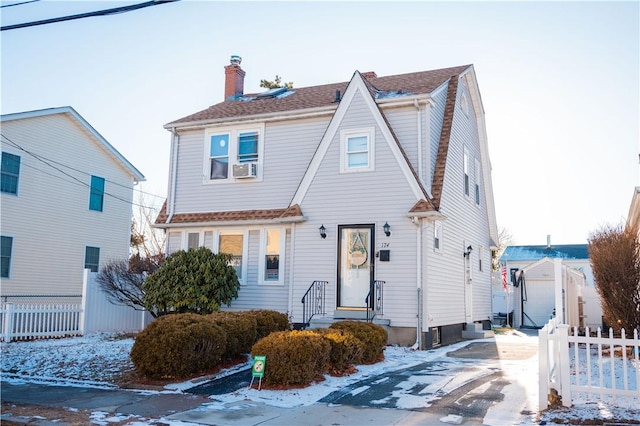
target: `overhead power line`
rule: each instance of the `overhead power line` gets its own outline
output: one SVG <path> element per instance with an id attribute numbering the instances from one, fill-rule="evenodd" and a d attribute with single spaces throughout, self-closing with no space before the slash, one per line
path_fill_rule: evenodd
<path id="1" fill-rule="evenodd" d="M 69 173 L 54 165 L 57 164 L 61 166 L 72 170 L 82 174 L 91 175 L 91 174 L 57 162 L 29 151 L 18 144 L 5 135 L 0 135 L 12 146 L 20 150 L 60 173 L 68 178 L 67 181 L 74 184 L 89 188 L 91 188 L 90 184 L 86 183 L 85 181 L 81 180 Z M 134 206 L 155 210 L 154 207 L 147 206 L 130 201 L 108 192 L 104 191 L 105 195 Z M 25 164 L 26 167 L 30 167 L 43 173 L 54 176 L 47 172 L 36 167 Z M 129 189 L 127 186 L 105 179 L 107 182 Z M 134 191 L 138 191 L 143 194 L 152 195 L 159 198 L 164 198 L 159 196 L 139 190 L 134 189 Z"/>
<path id="2" fill-rule="evenodd" d="M 97 16 L 106 16 L 116 14 L 124 13 L 148 7 L 174 2 L 180 0 L 153 0 L 142 3 L 114 8 L 66 16 L 18 24 L 3 26 L 0 29 L 2 31 L 24 28 L 28 27 L 48 24 Z"/>
<path id="3" fill-rule="evenodd" d="M 29 1 L 25 1 L 18 3 L 3 5 L 0 6 L 0 8 L 3 8 L 17 6 L 23 5 L 40 1 L 41 0 L 27 0 Z"/>

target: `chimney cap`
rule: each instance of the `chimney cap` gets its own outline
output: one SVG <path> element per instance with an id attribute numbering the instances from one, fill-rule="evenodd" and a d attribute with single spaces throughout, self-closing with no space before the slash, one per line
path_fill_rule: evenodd
<path id="1" fill-rule="evenodd" d="M 230 60 L 230 64 L 233 65 L 240 65 L 242 61 L 242 58 L 238 55 L 231 55 Z"/>

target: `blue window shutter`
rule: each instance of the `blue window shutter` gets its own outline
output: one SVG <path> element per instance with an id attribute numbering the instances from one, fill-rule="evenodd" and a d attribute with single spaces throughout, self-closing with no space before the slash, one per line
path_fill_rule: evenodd
<path id="1" fill-rule="evenodd" d="M 89 206 L 90 211 L 91 210 L 103 212 L 105 179 L 100 177 L 95 176 L 91 176 L 91 184 Z"/>

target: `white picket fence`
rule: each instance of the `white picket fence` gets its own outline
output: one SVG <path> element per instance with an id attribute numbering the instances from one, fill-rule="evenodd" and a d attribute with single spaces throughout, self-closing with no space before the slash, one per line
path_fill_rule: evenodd
<path id="1" fill-rule="evenodd" d="M 82 299 L 80 303 L 22 303 L 0 302 L 0 340 L 7 342 L 15 340 L 22 340 L 42 338 L 52 338 L 81 335 L 94 332 L 136 332 L 141 330 L 153 319 L 147 311 L 138 311 L 129 307 L 111 304 L 104 293 L 100 289 L 95 279 L 95 274 L 85 270 L 83 277 L 83 284 Z"/>
<path id="2" fill-rule="evenodd" d="M 549 407 L 549 394 L 556 395 L 563 406 L 570 407 L 575 402 L 590 402 L 597 400 L 622 407 L 640 407 L 640 340 L 638 336 L 638 330 L 634 330 L 632 339 L 626 336 L 626 332 L 622 329 L 620 337 L 615 337 L 611 328 L 608 337 L 602 335 L 601 329 L 597 329 L 596 336 L 591 336 L 587 327 L 583 336 L 578 334 L 578 329 L 574 327 L 571 335 L 569 325 L 559 324 L 554 317 L 539 331 L 539 407 L 541 411 Z"/>

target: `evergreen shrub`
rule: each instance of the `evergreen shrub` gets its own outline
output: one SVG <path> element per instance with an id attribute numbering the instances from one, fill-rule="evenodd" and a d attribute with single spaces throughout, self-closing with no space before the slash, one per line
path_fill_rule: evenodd
<path id="1" fill-rule="evenodd" d="M 305 386 L 324 374 L 327 370 L 331 348 L 327 339 L 312 331 L 282 331 L 271 333 L 254 344 L 251 352 L 252 356 L 261 355 L 266 356 L 266 365 L 263 383 L 268 386 L 289 385 L 300 385 Z"/>
<path id="2" fill-rule="evenodd" d="M 226 348 L 226 333 L 222 328 L 203 316 L 197 314 L 187 313 L 166 315 L 156 319 L 137 335 L 130 356 L 137 371 L 144 376 L 157 379 L 166 378 L 184 378 L 197 373 L 204 373 L 219 365 Z"/>
<path id="3" fill-rule="evenodd" d="M 364 344 L 350 332 L 346 330 L 328 328 L 311 330 L 324 337 L 330 344 L 330 367 L 333 373 L 340 374 L 346 372 L 352 365 L 363 363 Z"/>
<path id="4" fill-rule="evenodd" d="M 257 323 L 257 330 L 256 341 L 257 341 L 269 335 L 270 333 L 280 331 L 287 331 L 291 329 L 288 316 L 285 314 L 274 310 L 260 309 L 256 310 L 245 311 L 241 313 L 250 316 L 256 319 Z"/>
<path id="5" fill-rule="evenodd" d="M 386 330 L 381 326 L 371 323 L 356 321 L 339 321 L 332 324 L 329 328 L 343 330 L 350 332 L 364 344 L 364 351 L 362 357 L 362 362 L 366 364 L 374 363 L 384 358 L 383 352 L 386 344 L 388 336 Z"/>
<path id="6" fill-rule="evenodd" d="M 224 356 L 227 359 L 232 359 L 244 354 L 250 353 L 252 345 L 256 342 L 257 322 L 255 317 L 238 312 L 217 312 L 206 316 L 215 324 L 223 328 L 226 334 L 226 350 Z"/>

